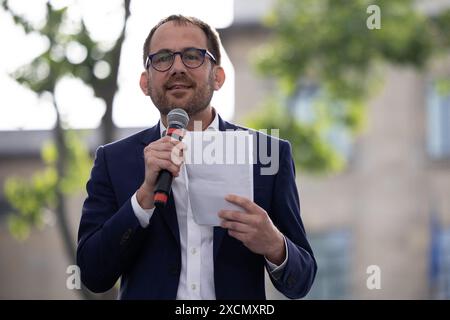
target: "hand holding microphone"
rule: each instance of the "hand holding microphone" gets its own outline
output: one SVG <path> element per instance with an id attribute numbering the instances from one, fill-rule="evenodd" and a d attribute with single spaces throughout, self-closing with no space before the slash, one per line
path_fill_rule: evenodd
<path id="1" fill-rule="evenodd" d="M 166 135 L 160 139 L 149 144 L 144 150 L 145 172 L 145 180 L 137 192 L 137 199 L 142 208 L 147 209 L 153 208 L 154 206 L 163 207 L 166 205 L 170 193 L 172 181 L 174 176 L 178 176 L 182 162 L 182 157 L 179 153 L 182 148 L 181 142 L 183 130 L 187 127 L 189 120 L 187 113 L 182 109 L 178 108 L 171 110 L 167 116 L 168 127 L 166 131 Z"/>

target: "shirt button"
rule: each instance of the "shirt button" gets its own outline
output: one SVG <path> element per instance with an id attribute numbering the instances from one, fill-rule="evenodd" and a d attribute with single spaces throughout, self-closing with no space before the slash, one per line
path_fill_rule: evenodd
<path id="1" fill-rule="evenodd" d="M 196 284 L 192 284 L 191 286 L 192 290 L 196 290 Z"/>
<path id="2" fill-rule="evenodd" d="M 192 248 L 191 251 L 191 252 L 193 255 L 196 254 L 197 251 L 196 248 Z"/>

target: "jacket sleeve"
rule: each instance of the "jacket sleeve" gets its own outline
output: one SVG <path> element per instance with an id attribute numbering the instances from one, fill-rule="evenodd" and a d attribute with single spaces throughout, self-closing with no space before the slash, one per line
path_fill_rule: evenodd
<path id="1" fill-rule="evenodd" d="M 272 205 L 270 215 L 274 223 L 284 235 L 286 239 L 288 254 L 288 259 L 281 276 L 276 279 L 271 276 L 271 280 L 275 287 L 282 293 L 289 298 L 296 299 L 304 297 L 309 291 L 313 283 L 317 270 L 317 265 L 311 248 L 308 242 L 300 214 L 300 206 L 298 193 L 295 180 L 295 168 L 291 152 L 291 147 L 289 143 L 280 140 L 280 147 L 279 170 L 275 178 Z"/>
<path id="2" fill-rule="evenodd" d="M 103 292 L 112 288 L 120 276 L 134 260 L 141 248 L 146 234 L 146 229 L 142 228 L 133 211 L 130 198 L 119 207 L 110 179 L 105 154 L 105 147 L 101 146 L 97 149 L 95 161 L 86 187 L 88 195 L 83 205 L 81 219 L 78 234 L 77 263 L 81 271 L 81 280 L 87 288 L 94 292 Z"/>

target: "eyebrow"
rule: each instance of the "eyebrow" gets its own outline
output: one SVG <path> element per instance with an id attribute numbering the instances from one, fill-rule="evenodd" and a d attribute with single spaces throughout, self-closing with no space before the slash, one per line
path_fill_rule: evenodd
<path id="1" fill-rule="evenodd" d="M 166 48 L 163 48 L 157 51 L 155 51 L 155 53 L 166 52 L 174 52 L 177 50 L 174 50 Z M 185 50 L 194 48 L 195 49 L 202 49 L 194 46 L 187 46 L 189 47 L 185 47 L 178 51 L 183 51 Z"/>

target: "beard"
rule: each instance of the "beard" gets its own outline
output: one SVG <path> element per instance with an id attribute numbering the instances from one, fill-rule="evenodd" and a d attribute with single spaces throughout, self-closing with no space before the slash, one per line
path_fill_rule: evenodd
<path id="1" fill-rule="evenodd" d="M 208 77 L 208 82 L 201 84 L 197 84 L 185 74 L 178 74 L 174 75 L 160 88 L 153 88 L 149 80 L 148 85 L 148 91 L 152 101 L 162 115 L 167 115 L 173 108 L 181 108 L 187 112 L 190 117 L 194 116 L 208 107 L 212 98 L 214 90 L 213 87 L 213 72 L 211 71 Z M 175 101 L 173 98 L 166 95 L 168 88 L 175 83 L 182 83 L 190 87 L 190 90 L 194 91 L 192 96 L 188 100 L 183 102 Z"/>

